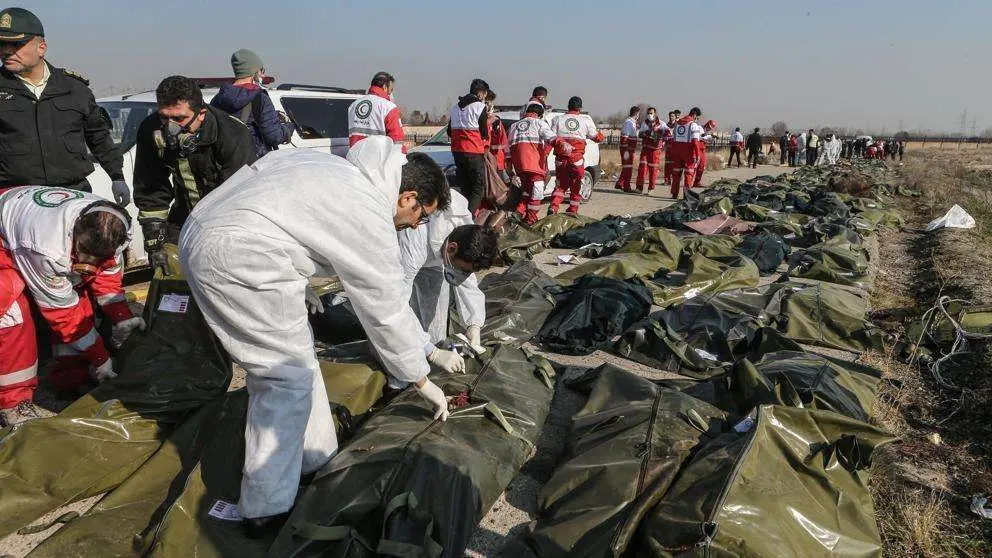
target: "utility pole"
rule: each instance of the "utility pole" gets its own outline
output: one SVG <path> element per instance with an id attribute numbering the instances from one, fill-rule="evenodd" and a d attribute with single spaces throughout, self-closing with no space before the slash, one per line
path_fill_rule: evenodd
<path id="1" fill-rule="evenodd" d="M 971 123 L 971 136 L 973 137 L 977 136 L 977 119 L 973 116 Z"/>
<path id="2" fill-rule="evenodd" d="M 967 109 L 964 109 L 961 115 L 959 123 L 959 135 L 964 136 L 966 130 L 967 118 Z"/>

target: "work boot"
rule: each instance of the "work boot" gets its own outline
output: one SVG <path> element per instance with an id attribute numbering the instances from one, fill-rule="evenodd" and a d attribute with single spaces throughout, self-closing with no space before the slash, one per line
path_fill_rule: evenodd
<path id="1" fill-rule="evenodd" d="M 277 534 L 285 523 L 289 516 L 289 512 L 285 512 L 280 514 L 255 518 L 244 518 L 242 523 L 245 534 L 248 538 L 255 539 L 264 538 L 271 535 Z"/>
<path id="2" fill-rule="evenodd" d="M 0 410 L 0 428 L 10 425 L 16 425 L 36 418 L 40 418 L 41 414 L 35 404 L 30 400 L 25 400 L 20 402 L 14 407 L 6 409 Z"/>

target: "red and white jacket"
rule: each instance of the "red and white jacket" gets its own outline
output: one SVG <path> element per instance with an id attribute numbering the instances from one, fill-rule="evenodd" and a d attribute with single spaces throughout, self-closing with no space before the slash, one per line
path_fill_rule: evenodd
<path id="1" fill-rule="evenodd" d="M 569 144 L 572 148 L 571 153 L 556 152 L 556 162 L 566 161 L 580 166 L 584 161 L 584 155 L 587 139 L 600 143 L 603 139 L 603 134 L 598 131 L 591 117 L 578 111 L 569 111 L 554 118 L 551 124 L 551 129 L 560 140 Z"/>
<path id="2" fill-rule="evenodd" d="M 83 277 L 72 271 L 73 226 L 86 207 L 104 198 L 92 194 L 64 188 L 31 186 L 8 188 L 0 196 L 0 268 L 15 269 L 54 333 L 54 357 L 85 355 L 92 364 L 102 364 L 109 355 L 102 339 L 97 332 L 90 297 L 94 298 L 114 324 L 133 317 L 124 297 L 122 255 L 125 242 L 114 257 L 102 263 L 98 274 Z"/>
<path id="3" fill-rule="evenodd" d="M 731 134 L 730 142 L 731 146 L 739 148 L 743 148 L 744 142 L 744 136 L 742 132 L 736 130 Z"/>
<path id="4" fill-rule="evenodd" d="M 486 142 L 488 138 L 488 112 L 485 104 L 472 94 L 460 98 L 458 103 L 453 106 L 449 115 L 448 133 L 451 138 L 451 151 L 456 153 L 475 154 L 483 154 L 487 151 Z"/>
<path id="5" fill-rule="evenodd" d="M 526 113 L 524 118 L 518 121 L 511 126 L 508 134 L 512 166 L 517 173 L 530 173 L 543 175 L 547 173 L 547 158 L 556 137 L 549 124 L 534 113 Z"/>
<path id="6" fill-rule="evenodd" d="M 383 88 L 374 85 L 368 90 L 368 94 L 354 101 L 348 108 L 349 146 L 353 146 L 364 138 L 373 135 L 384 135 L 390 137 L 396 144 L 402 144 L 405 136 L 398 108 Z M 405 145 L 402 152 L 406 152 Z"/>
<path id="7" fill-rule="evenodd" d="M 639 136 L 642 141 L 642 149 L 649 150 L 653 150 L 660 149 L 664 143 L 666 135 L 665 133 L 667 126 L 656 119 L 654 122 L 645 121 L 641 126 L 639 130 Z"/>
<path id="8" fill-rule="evenodd" d="M 489 150 L 496 162 L 497 170 L 502 171 L 506 169 L 506 158 L 509 151 L 508 135 L 504 125 L 498 117 L 494 117 L 490 126 L 489 143 Z"/>
<path id="9" fill-rule="evenodd" d="M 638 132 L 638 127 L 637 120 L 633 117 L 628 117 L 624 122 L 621 130 L 620 143 L 621 148 L 625 148 L 632 149 L 636 148 Z"/>
<path id="10" fill-rule="evenodd" d="M 704 128 L 695 121 L 694 117 L 690 116 L 685 116 L 676 121 L 675 129 L 673 131 L 673 141 L 676 143 L 688 143 L 697 145 L 703 143 L 703 136 L 705 132 Z"/>

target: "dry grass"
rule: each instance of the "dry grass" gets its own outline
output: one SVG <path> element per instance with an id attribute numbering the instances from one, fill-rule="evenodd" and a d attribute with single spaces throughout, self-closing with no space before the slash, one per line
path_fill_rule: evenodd
<path id="1" fill-rule="evenodd" d="M 884 379 L 875 410 L 878 423 L 901 438 L 901 443 L 880 449 L 873 460 L 871 488 L 887 557 L 992 556 L 992 523 L 970 513 L 968 506 L 972 494 L 992 494 L 992 468 L 987 457 L 992 454 L 992 416 L 989 399 L 991 379 L 987 372 L 992 350 L 978 350 L 969 362 L 957 362 L 946 371 L 955 381 L 970 388 L 968 400 L 938 387 L 925 367 L 908 366 L 893 349 L 865 356 L 867 363 L 882 370 Z M 979 226 L 970 231 L 951 231 L 928 234 L 894 231 L 879 235 L 878 271 L 870 305 L 876 312 L 876 320 L 892 337 L 905 337 L 905 325 L 917 320 L 941 293 L 969 299 L 977 303 L 992 303 L 992 284 L 987 277 L 992 258 L 992 175 L 973 171 L 989 154 L 928 150 L 913 153 L 899 171 L 904 182 L 924 193 L 919 199 L 901 199 L 901 209 L 910 227 L 920 227 L 958 202 L 977 219 Z"/>

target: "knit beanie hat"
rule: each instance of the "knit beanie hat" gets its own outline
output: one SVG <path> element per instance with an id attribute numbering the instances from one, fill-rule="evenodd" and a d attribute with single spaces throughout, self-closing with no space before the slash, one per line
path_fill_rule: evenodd
<path id="1" fill-rule="evenodd" d="M 238 79 L 252 76 L 254 74 L 264 66 L 260 57 L 252 51 L 247 49 L 240 49 L 233 54 L 231 58 L 231 64 L 236 78 Z"/>

